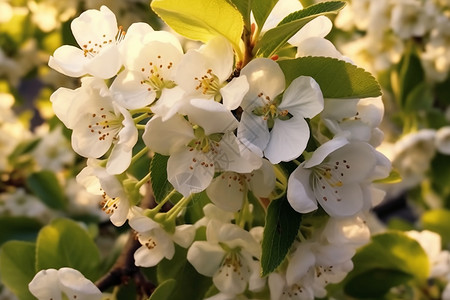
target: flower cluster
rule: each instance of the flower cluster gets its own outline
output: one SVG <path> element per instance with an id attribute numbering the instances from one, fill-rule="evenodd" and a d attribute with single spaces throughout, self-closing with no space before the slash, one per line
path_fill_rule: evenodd
<path id="1" fill-rule="evenodd" d="M 433 81 L 442 81 L 446 79 L 450 68 L 449 35 L 449 29 L 450 23 L 448 15 L 450 11 L 449 1 L 431 0 L 422 1 L 416 0 L 407 1 L 401 0 L 386 0 L 373 2 L 365 0 L 353 0 L 349 6 L 342 11 L 335 23 L 337 27 L 349 31 L 355 28 L 364 35 L 340 48 L 348 55 L 375 72 L 386 70 L 391 66 L 398 63 L 412 40 L 417 40 L 423 53 L 419 56 L 429 79 Z"/>
<path id="2" fill-rule="evenodd" d="M 274 8 L 264 27 L 250 30 L 251 38 L 242 41 L 245 52 L 227 37 L 217 34 L 196 48 L 185 50 L 178 37 L 168 31 L 157 31 L 145 23 L 134 23 L 126 29 L 118 25 L 115 15 L 106 6 L 86 11 L 72 21 L 71 28 L 78 46 L 63 45 L 50 58 L 48 66 L 67 76 L 81 77 L 81 86 L 75 89 L 61 87 L 50 96 L 55 114 L 72 133 L 71 140 L 73 150 L 87 159 L 87 166 L 77 175 L 77 181 L 93 193 L 103 197 L 102 206 L 116 227 L 128 222 L 141 246 L 134 252 L 135 266 L 152 267 L 174 257 L 177 247 L 187 248 L 187 259 L 199 274 L 209 277 L 218 292 L 210 299 L 235 299 L 247 293 L 265 293 L 273 299 L 310 299 L 326 296 L 326 284 L 340 282 L 352 268 L 351 260 L 356 248 L 368 241 L 368 229 L 363 220 L 365 214 L 383 199 L 384 193 L 373 181 L 389 176 L 390 161 L 376 149 L 383 137 L 379 127 L 384 109 L 379 98 L 330 99 L 312 75 L 291 76 L 278 62 L 284 60 L 278 55 L 267 57 L 251 53 L 259 34 L 268 32 L 289 13 L 302 8 L 281 0 Z M 340 54 L 325 37 L 331 29 L 331 21 L 323 15 L 306 23 L 288 42 L 297 49 L 290 59 L 314 57 L 359 70 Z M 281 203 L 282 211 L 302 220 L 296 228 L 281 228 L 293 231 L 293 238 L 285 249 L 286 263 L 279 256 L 278 268 L 268 270 L 268 282 L 259 275 L 265 254 L 264 241 L 271 242 L 269 215 L 274 212 L 274 203 Z M 146 156 L 151 158 L 150 171 L 138 179 L 129 171 Z M 201 217 L 189 218 L 190 209 L 199 205 Z M 153 203 L 146 204 L 142 196 L 151 194 L 150 185 L 154 191 Z"/>

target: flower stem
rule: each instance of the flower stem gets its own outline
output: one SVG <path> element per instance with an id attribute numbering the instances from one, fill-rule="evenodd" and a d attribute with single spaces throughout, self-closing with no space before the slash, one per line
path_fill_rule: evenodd
<path id="1" fill-rule="evenodd" d="M 138 123 L 143 120 L 147 118 L 151 117 L 151 114 L 147 113 L 144 113 L 134 118 L 133 119 L 135 123 L 135 124 L 139 125 Z"/>
<path id="2" fill-rule="evenodd" d="M 149 173 L 141 179 L 137 184 L 136 182 L 136 189 L 138 189 L 143 185 L 149 181 L 151 177 L 151 173 Z"/>
<path id="3" fill-rule="evenodd" d="M 131 163 L 130 165 L 134 164 L 137 160 L 147 153 L 148 153 L 148 149 L 149 148 L 145 147 L 142 149 L 132 157 Z"/>
<path id="4" fill-rule="evenodd" d="M 152 111 L 150 107 L 145 107 L 141 108 L 132 110 L 129 111 L 131 115 L 134 115 L 140 113 L 145 113 L 152 114 Z"/>
<path id="5" fill-rule="evenodd" d="M 171 210 L 167 213 L 167 221 L 175 221 L 175 220 L 179 214 L 189 203 L 193 198 L 193 194 L 192 194 L 187 197 L 183 197 L 178 203 L 173 206 Z"/>
<path id="6" fill-rule="evenodd" d="M 150 210 L 152 212 L 150 213 L 155 213 L 159 212 L 164 205 L 164 204 L 168 202 L 171 198 L 177 192 L 174 188 L 159 204 Z"/>

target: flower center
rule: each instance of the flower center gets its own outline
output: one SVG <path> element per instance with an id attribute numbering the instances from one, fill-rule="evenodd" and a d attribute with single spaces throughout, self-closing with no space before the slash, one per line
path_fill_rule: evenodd
<path id="1" fill-rule="evenodd" d="M 102 206 L 102 210 L 107 214 L 113 214 L 118 208 L 120 200 L 121 199 L 117 197 L 113 198 L 109 197 L 106 193 L 103 193 L 102 197 L 103 199 L 101 203 L 99 204 Z"/>
<path id="2" fill-rule="evenodd" d="M 269 96 L 265 96 L 263 92 L 260 92 L 257 97 L 262 102 L 263 106 L 258 106 L 253 109 L 252 113 L 256 115 L 261 117 L 268 122 L 269 130 L 273 127 L 275 119 L 286 120 L 290 119 L 293 116 L 286 110 L 281 110 L 277 107 L 281 104 L 281 98 L 277 97 L 272 100 Z"/>
<path id="3" fill-rule="evenodd" d="M 101 107 L 97 113 L 92 113 L 88 122 L 88 126 L 89 130 L 92 134 L 97 135 L 100 141 L 113 140 L 117 138 L 116 136 L 122 127 L 123 116 L 118 117 L 111 112 L 106 111 L 104 107 Z"/>
<path id="4" fill-rule="evenodd" d="M 104 33 L 99 41 L 93 41 L 89 40 L 87 43 L 82 45 L 82 49 L 85 57 L 93 57 L 99 53 L 103 48 L 113 43 L 119 44 L 117 43 L 119 43 L 125 38 L 126 32 L 124 31 L 122 26 L 119 26 L 115 37 L 114 40 L 112 38 L 108 38 Z"/>
<path id="5" fill-rule="evenodd" d="M 142 71 L 144 79 L 140 83 L 141 85 L 146 84 L 148 85 L 148 91 L 156 91 L 158 99 L 161 94 L 162 89 L 167 88 L 171 88 L 175 87 L 175 83 L 173 81 L 169 80 L 163 78 L 163 74 L 165 69 L 169 70 L 173 68 L 173 62 L 165 63 L 162 60 L 162 56 L 158 55 L 155 61 L 150 61 L 148 65 L 141 68 L 141 73 Z"/>
<path id="6" fill-rule="evenodd" d="M 351 168 L 351 167 L 347 160 L 337 160 L 333 162 L 326 162 L 312 168 L 311 178 L 313 190 L 315 194 L 316 198 L 324 201 L 333 200 L 340 202 L 342 199 L 339 192 L 340 188 L 343 186 L 346 174 Z"/>
<path id="7" fill-rule="evenodd" d="M 220 102 L 221 99 L 220 90 L 225 84 L 224 83 L 220 83 L 219 78 L 213 73 L 211 69 L 208 69 L 205 75 L 200 78 L 196 77 L 195 76 L 195 81 L 198 81 L 198 85 L 194 88 L 199 91 L 204 95 L 207 96 L 213 96 L 215 101 Z"/>

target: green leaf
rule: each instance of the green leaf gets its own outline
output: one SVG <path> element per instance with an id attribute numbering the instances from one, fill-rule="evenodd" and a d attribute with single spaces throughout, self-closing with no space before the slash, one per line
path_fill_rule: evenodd
<path id="1" fill-rule="evenodd" d="M 257 44 L 256 46 L 257 50 L 257 56 L 268 57 L 272 56 L 281 48 L 286 44 L 289 39 L 293 36 L 304 26 L 309 22 L 319 16 L 330 14 L 335 14 L 345 6 L 345 2 L 339 1 L 331 1 L 327 2 L 322 2 L 292 13 L 286 17 L 274 28 L 268 30 Z"/>
<path id="2" fill-rule="evenodd" d="M 172 299 L 171 296 L 176 284 L 176 280 L 170 279 L 161 283 L 154 291 L 151 296 L 148 300 L 168 300 Z"/>
<path id="3" fill-rule="evenodd" d="M 421 61 L 414 46 L 409 46 L 405 54 L 402 58 L 398 66 L 398 77 L 399 82 L 398 91 L 398 97 L 401 102 L 403 108 L 407 103 L 407 99 L 409 95 L 417 85 L 421 84 L 425 78 L 425 74 L 422 66 Z"/>
<path id="4" fill-rule="evenodd" d="M 437 233 L 441 236 L 443 244 L 447 246 L 450 242 L 450 210 L 444 209 L 436 209 L 434 210 L 430 210 L 423 213 L 421 219 L 422 226 L 423 228 Z"/>
<path id="5" fill-rule="evenodd" d="M 28 154 L 33 150 L 34 150 L 40 141 L 39 137 L 34 139 L 28 140 L 22 142 L 18 144 L 14 150 L 8 157 L 9 161 L 13 164 L 18 160 L 20 156 L 27 154 Z"/>
<path id="6" fill-rule="evenodd" d="M 248 0 L 230 0 L 230 1 L 237 9 L 241 14 L 243 18 L 244 25 L 246 26 L 250 26 L 250 18 L 251 4 L 256 1 Z M 255 2 L 259 2 L 261 1 L 257 1 Z"/>
<path id="7" fill-rule="evenodd" d="M 43 171 L 37 172 L 30 175 L 27 179 L 27 185 L 30 190 L 45 203 L 48 207 L 59 210 L 63 210 L 66 206 L 68 202 L 61 187 L 55 174 L 50 171 L 45 170 Z"/>
<path id="8" fill-rule="evenodd" d="M 42 224 L 33 218 L 23 217 L 17 217 L 5 216 L 0 218 L 0 228 L 3 228 L 0 231 L 0 245 L 10 240 L 34 241 L 36 239 L 38 232 L 41 228 Z"/>
<path id="9" fill-rule="evenodd" d="M 40 232 L 37 239 L 37 245 L 36 266 L 37 270 L 52 268 L 58 269 L 62 267 L 70 267 L 79 270 L 87 279 L 94 280 L 99 276 L 97 269 L 100 263 L 100 254 L 94 242 L 91 238 L 86 230 L 81 227 L 78 223 L 68 219 L 55 219 L 51 224 L 44 227 Z"/>
<path id="10" fill-rule="evenodd" d="M 9 241 L 0 248 L 0 267 L 2 274 L 2 281 L 20 300 L 32 300 L 37 299 L 28 291 L 28 285 L 34 277 L 36 272 L 34 267 L 35 263 L 35 251 L 36 247 L 34 243 L 19 241 Z"/>
<path id="11" fill-rule="evenodd" d="M 359 299 L 364 298 L 374 298 L 379 299 L 388 292 L 391 288 L 405 283 L 412 279 L 412 275 L 397 270 L 381 269 L 371 269 L 371 270 L 363 273 L 358 276 L 351 279 L 343 290 L 348 294 Z"/>
<path id="12" fill-rule="evenodd" d="M 165 22 L 175 31 L 187 38 L 201 41 L 206 43 L 211 39 L 217 36 L 222 36 L 228 39 L 231 43 L 236 51 L 240 53 L 240 41 L 244 26 L 243 19 L 239 11 L 231 4 L 225 0 L 211 0 L 207 1 L 201 0 L 192 0 L 188 1 L 182 0 L 152 0 L 151 7 L 161 18 Z"/>
<path id="13" fill-rule="evenodd" d="M 159 203 L 175 189 L 173 187 L 167 179 L 167 163 L 170 156 L 164 156 L 156 153 L 153 157 L 150 165 L 151 181 L 152 187 L 156 202 Z M 181 199 L 180 193 L 176 195 L 178 195 L 175 200 Z"/>
<path id="14" fill-rule="evenodd" d="M 282 263 L 286 256 L 298 233 L 301 222 L 302 215 L 293 210 L 286 197 L 284 197 L 277 200 L 273 200 L 270 204 L 267 211 L 266 222 L 264 229 L 262 245 L 261 265 L 262 269 L 262 276 L 266 276 L 277 268 Z"/>
<path id="15" fill-rule="evenodd" d="M 173 287 L 173 291 L 170 300 L 183 300 L 187 299 L 192 300 L 199 300 L 204 299 L 204 295 L 208 290 L 212 283 L 211 278 L 199 274 L 191 264 L 186 260 L 187 250 L 177 245 L 176 246 L 176 251 L 174 257 L 170 260 L 165 259 L 160 262 L 157 267 L 158 282 L 164 282 L 173 278 L 177 284 Z"/>
<path id="16" fill-rule="evenodd" d="M 405 233 L 397 231 L 391 231 L 373 236 L 371 243 L 361 248 L 353 258 L 354 268 L 347 276 L 344 282 L 344 289 L 350 296 L 357 297 L 370 297 L 372 290 L 367 287 L 371 284 L 380 288 L 380 293 L 391 287 L 407 283 L 412 280 L 416 281 L 420 284 L 426 282 L 430 271 L 428 257 L 423 249 L 417 241 L 407 236 Z M 386 282 L 386 276 L 379 275 L 388 273 L 393 275 L 392 282 Z M 358 286 L 354 286 L 357 282 Z M 391 279 L 389 274 L 389 281 Z"/>
<path id="17" fill-rule="evenodd" d="M 189 206 L 186 209 L 185 218 L 185 222 L 189 224 L 193 224 L 197 221 L 204 217 L 203 207 L 207 204 L 211 202 L 205 191 L 202 191 L 202 192 L 194 194 Z"/>
<path id="18" fill-rule="evenodd" d="M 334 58 L 326 57 L 301 57 L 290 60 L 284 60 L 278 62 L 286 77 L 287 84 L 289 84 L 296 78 L 300 76 L 311 76 L 319 85 L 322 91 L 324 98 L 355 98 L 376 97 L 381 95 L 381 90 L 379 85 L 374 77 L 363 69 L 359 68 L 352 64 Z"/>
<path id="19" fill-rule="evenodd" d="M 426 110 L 430 109 L 433 105 L 433 95 L 428 83 L 423 81 L 414 86 L 411 90 L 407 95 L 405 100 L 404 109 L 406 113 L 416 113 L 420 110 Z"/>
<path id="20" fill-rule="evenodd" d="M 256 0 L 252 1 L 252 9 L 256 24 L 257 24 L 259 28 L 262 28 L 267 18 L 278 1 L 279 0 Z"/>

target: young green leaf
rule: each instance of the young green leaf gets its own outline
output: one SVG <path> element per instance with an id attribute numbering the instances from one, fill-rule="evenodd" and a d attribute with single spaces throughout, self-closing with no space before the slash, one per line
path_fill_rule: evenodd
<path id="1" fill-rule="evenodd" d="M 153 157 L 150 165 L 151 181 L 152 187 L 156 202 L 159 203 L 175 189 L 173 187 L 167 179 L 167 163 L 170 156 L 164 156 L 156 153 Z M 180 194 L 174 195 L 174 199 L 177 200 L 181 199 L 181 195 Z"/>
<path id="2" fill-rule="evenodd" d="M 259 28 L 262 28 L 267 18 L 274 7 L 278 1 L 279 0 L 255 0 L 253 1 L 252 2 L 252 9 L 256 24 L 257 24 Z"/>
<path id="3" fill-rule="evenodd" d="M 315 18 L 322 15 L 335 14 L 345 6 L 345 2 L 339 1 L 330 1 L 328 2 L 322 2 L 292 13 L 285 18 L 274 28 L 268 30 L 257 44 L 256 47 L 258 49 L 256 55 L 264 57 L 271 57 L 281 48 L 286 44 L 288 40 L 298 32 L 302 27 Z"/>
<path id="4" fill-rule="evenodd" d="M 27 187 L 49 207 L 58 210 L 63 210 L 67 204 L 67 200 L 55 174 L 52 171 L 43 171 L 37 172 L 30 175 L 27 179 Z"/>
<path id="5" fill-rule="evenodd" d="M 421 220 L 422 226 L 423 228 L 437 233 L 441 235 L 442 241 L 444 245 L 448 245 L 450 242 L 450 225 L 448 220 L 450 220 L 450 210 L 446 209 L 436 209 L 427 211 L 422 215 Z"/>
<path id="6" fill-rule="evenodd" d="M 250 16 L 251 6 L 254 1 L 250 0 L 230 0 L 230 1 L 238 10 L 241 14 L 243 18 L 244 25 L 246 26 L 250 26 Z M 255 2 L 259 2 L 261 1 L 257 1 Z"/>
<path id="7" fill-rule="evenodd" d="M 67 219 L 56 219 L 41 230 L 37 238 L 36 267 L 38 271 L 44 269 L 52 268 L 57 269 L 64 267 L 70 267 L 78 270 L 87 278 L 91 280 L 97 279 L 97 268 L 100 262 L 100 255 L 98 249 L 86 230 L 82 228 L 79 224 L 74 221 Z"/>
<path id="8" fill-rule="evenodd" d="M 168 279 L 157 286 L 148 300 L 168 300 L 172 299 L 171 296 L 174 288 L 177 282 L 173 279 Z"/>
<path id="9" fill-rule="evenodd" d="M 186 1 L 184 0 L 152 0 L 151 7 L 161 18 L 165 22 L 175 31 L 187 38 L 204 42 L 207 42 L 214 37 L 220 35 L 228 39 L 237 53 L 240 53 L 240 41 L 244 25 L 243 18 L 238 10 L 226 0 L 209 0 L 211 1 L 195 0 Z"/>
<path id="10" fill-rule="evenodd" d="M 286 197 L 271 201 L 267 211 L 266 222 L 263 235 L 261 260 L 262 276 L 266 276 L 277 268 L 282 263 L 286 256 L 298 233 L 301 222 L 302 215 L 293 210 L 286 198 Z"/>
<path id="11" fill-rule="evenodd" d="M 302 57 L 290 60 L 283 60 L 278 62 L 285 75 L 287 84 L 290 84 L 293 80 L 299 76 L 311 76 L 319 85 L 323 94 L 324 98 L 355 98 L 376 97 L 381 95 L 381 89 L 375 78 L 365 70 L 347 62 L 333 58 L 327 57 Z"/>
<path id="12" fill-rule="evenodd" d="M 371 297 L 374 289 L 379 289 L 379 293 L 388 291 L 391 287 L 407 283 L 413 279 L 420 284 L 426 282 L 430 271 L 428 257 L 423 249 L 417 241 L 407 236 L 404 232 L 391 231 L 384 233 L 372 236 L 372 242 L 359 250 L 357 254 L 353 257 L 354 269 L 349 273 L 344 282 L 344 290 L 351 296 L 359 298 L 366 297 Z M 386 277 L 381 275 L 389 273 L 390 282 L 386 282 Z M 378 293 L 377 298 L 383 296 Z M 393 277 L 391 281 L 391 273 Z M 370 284 L 373 288 L 369 288 Z"/>
<path id="13" fill-rule="evenodd" d="M 35 263 L 35 252 L 36 246 L 34 243 L 19 241 L 9 241 L 2 246 L 0 250 L 0 267 L 2 274 L 2 283 L 6 286 L 21 300 L 30 300 L 37 299 L 28 291 L 28 285 L 36 274 L 36 271 L 34 267 Z"/>
<path id="14" fill-rule="evenodd" d="M 42 224 L 35 219 L 26 217 L 20 217 L 4 216 L 0 218 L 0 228 L 3 228 L 0 232 L 0 245 L 10 240 L 34 241 L 39 231 L 42 226 Z"/>

